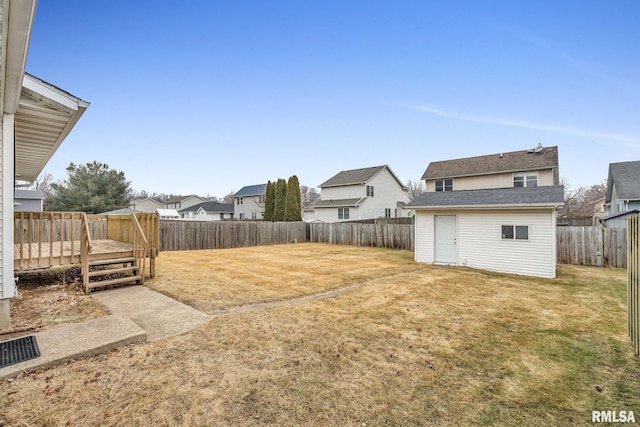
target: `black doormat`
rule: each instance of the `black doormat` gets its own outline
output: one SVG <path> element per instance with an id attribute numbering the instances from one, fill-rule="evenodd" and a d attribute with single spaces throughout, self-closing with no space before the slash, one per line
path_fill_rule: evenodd
<path id="1" fill-rule="evenodd" d="M 8 341 L 0 342 L 0 368 L 1 368 L 39 357 L 40 354 L 35 335 L 24 337 Z"/>

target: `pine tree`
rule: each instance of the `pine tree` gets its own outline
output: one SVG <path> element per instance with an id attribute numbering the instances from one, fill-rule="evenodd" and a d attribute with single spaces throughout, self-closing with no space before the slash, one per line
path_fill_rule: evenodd
<path id="1" fill-rule="evenodd" d="M 263 221 L 274 221 L 275 184 L 270 181 L 268 181 L 266 189 L 265 200 L 265 207 L 263 217 Z"/>
<path id="2" fill-rule="evenodd" d="M 297 176 L 293 174 L 289 179 L 287 183 L 285 210 L 284 221 L 302 221 L 301 202 L 301 194 L 299 182 Z"/>
<path id="3" fill-rule="evenodd" d="M 274 211 L 273 221 L 283 221 L 284 219 L 287 185 L 284 179 L 279 178 L 275 186 Z"/>

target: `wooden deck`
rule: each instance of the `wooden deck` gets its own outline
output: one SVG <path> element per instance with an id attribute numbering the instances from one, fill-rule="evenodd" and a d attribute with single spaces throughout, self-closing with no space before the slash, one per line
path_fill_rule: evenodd
<path id="1" fill-rule="evenodd" d="M 62 241 L 35 243 L 30 244 L 26 243 L 14 245 L 14 268 L 16 271 L 40 268 L 47 268 L 51 266 L 57 266 L 81 263 L 80 254 L 80 241 L 76 240 L 74 241 Z M 98 260 L 127 257 L 132 255 L 133 249 L 133 244 L 112 240 L 105 239 L 101 240 L 93 240 L 90 256 L 91 260 Z"/>

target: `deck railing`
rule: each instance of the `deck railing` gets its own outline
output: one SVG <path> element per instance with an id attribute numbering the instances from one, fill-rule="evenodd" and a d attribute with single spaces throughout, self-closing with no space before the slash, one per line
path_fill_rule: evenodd
<path id="1" fill-rule="evenodd" d="M 132 219 L 131 220 L 133 252 L 135 260 L 135 264 L 138 268 L 139 275 L 141 276 L 140 283 L 144 283 L 146 262 L 148 254 L 148 242 L 140 224 L 135 214 L 131 214 Z"/>
<path id="2" fill-rule="evenodd" d="M 83 226 L 83 213 L 75 212 L 15 212 L 14 217 L 14 242 L 16 249 L 14 268 L 32 268 L 46 267 L 56 264 L 78 264 L 81 260 L 81 248 L 79 242 Z M 87 223 L 86 227 L 94 238 L 106 238 L 106 223 L 102 224 L 97 223 L 91 224 Z"/>
<path id="3" fill-rule="evenodd" d="M 80 242 L 81 248 L 81 271 L 83 279 L 83 284 L 85 289 L 85 293 L 89 294 L 89 255 L 92 250 L 92 244 L 90 231 L 89 229 L 87 217 L 85 213 L 82 213 L 81 234 Z"/>
<path id="4" fill-rule="evenodd" d="M 150 277 L 155 276 L 155 257 L 159 255 L 160 235 L 160 225 L 159 216 L 154 213 L 135 213 L 136 226 L 132 215 L 93 215 L 80 212 L 15 212 L 14 217 L 14 243 L 15 247 L 14 262 L 14 269 L 45 268 L 55 265 L 82 265 L 82 249 L 83 233 L 86 232 L 90 241 L 103 240 L 113 240 L 133 244 L 140 230 L 146 239 L 146 254 L 149 259 Z"/>

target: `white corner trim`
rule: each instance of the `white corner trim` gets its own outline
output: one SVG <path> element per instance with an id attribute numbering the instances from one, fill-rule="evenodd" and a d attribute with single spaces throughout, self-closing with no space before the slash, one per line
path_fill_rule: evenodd
<path id="1" fill-rule="evenodd" d="M 2 119 L 2 173 L 2 229 L 2 298 L 12 298 L 14 294 L 14 244 L 13 240 L 14 228 L 14 209 L 13 205 L 14 199 L 14 159 L 15 155 L 14 140 L 14 126 L 15 118 L 13 114 L 3 114 Z"/>

